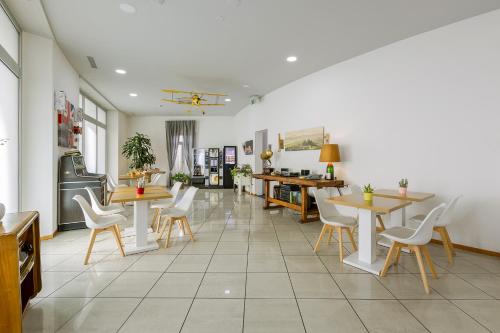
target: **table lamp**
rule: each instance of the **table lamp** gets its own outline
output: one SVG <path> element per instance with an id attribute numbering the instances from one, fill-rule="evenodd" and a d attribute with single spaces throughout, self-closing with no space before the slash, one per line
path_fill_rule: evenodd
<path id="1" fill-rule="evenodd" d="M 322 148 L 321 149 L 319 161 L 322 162 L 328 162 L 327 166 L 326 179 L 334 180 L 334 173 L 333 162 L 341 162 L 339 148 L 337 144 L 323 144 Z"/>

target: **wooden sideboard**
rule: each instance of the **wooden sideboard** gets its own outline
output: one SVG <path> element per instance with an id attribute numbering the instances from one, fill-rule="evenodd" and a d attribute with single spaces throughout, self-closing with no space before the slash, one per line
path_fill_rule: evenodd
<path id="1" fill-rule="evenodd" d="M 6 214 L 2 220 L 0 228 L 0 332 L 18 333 L 22 332 L 22 315 L 30 299 L 36 296 L 42 287 L 41 277 L 40 254 L 39 217 L 38 212 L 22 212 L 13 214 Z"/>
<path id="2" fill-rule="evenodd" d="M 272 208 L 271 203 L 298 211 L 301 213 L 301 222 L 309 222 L 319 220 L 319 214 L 317 210 L 312 210 L 308 209 L 308 188 L 311 187 L 321 188 L 328 187 L 343 187 L 345 183 L 341 180 L 328 180 L 322 179 L 318 180 L 304 179 L 297 177 L 289 177 L 274 175 L 254 174 L 253 177 L 264 181 L 264 192 L 265 198 L 264 209 Z M 302 199 L 300 205 L 281 200 L 280 199 L 271 197 L 270 192 L 270 182 L 274 181 L 283 184 L 292 184 L 300 186 Z M 313 215 L 313 217 L 309 217 L 309 215 Z"/>

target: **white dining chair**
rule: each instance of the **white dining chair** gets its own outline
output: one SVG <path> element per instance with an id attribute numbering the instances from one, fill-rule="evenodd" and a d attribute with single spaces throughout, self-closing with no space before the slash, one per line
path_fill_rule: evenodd
<path id="1" fill-rule="evenodd" d="M 161 174 L 159 173 L 155 173 L 157 174 L 153 174 L 151 178 L 150 185 L 156 185 L 158 184 L 161 177 Z"/>
<path id="2" fill-rule="evenodd" d="M 455 219 L 455 212 L 456 204 L 463 195 L 458 195 L 451 200 L 446 206 L 444 210 L 438 219 L 433 229 L 439 233 L 450 264 L 453 263 L 453 256 L 455 255 L 452 241 L 447 230 L 447 226 L 451 224 Z M 425 215 L 416 215 L 409 219 L 414 223 L 421 224 L 425 217 Z"/>
<path id="3" fill-rule="evenodd" d="M 360 187 L 356 185 L 350 184 L 352 185 L 349 185 L 339 189 L 342 195 L 347 195 L 351 194 L 362 195 L 363 193 Z M 377 231 L 381 231 L 385 230 L 385 226 L 382 217 L 386 213 L 382 212 L 377 212 L 376 214 L 376 218 L 379 223 L 380 227 L 377 227 Z"/>
<path id="4" fill-rule="evenodd" d="M 182 182 L 175 182 L 169 192 L 172 196 L 172 198 L 161 200 L 156 201 L 151 204 L 150 208 L 154 209 L 152 224 L 152 228 L 156 226 L 156 232 L 160 231 L 159 230 L 159 219 L 162 210 L 170 208 L 174 206 L 178 197 L 180 190 L 183 184 Z"/>
<path id="5" fill-rule="evenodd" d="M 348 236 L 355 251 L 357 251 L 357 246 L 352 233 L 351 228 L 357 224 L 357 220 L 355 217 L 342 215 L 338 212 L 335 205 L 327 202 L 327 199 L 332 196 L 324 189 L 319 189 L 314 192 L 315 200 L 318 207 L 321 222 L 324 224 L 314 249 L 315 254 L 320 248 L 320 244 L 327 230 L 330 232 L 328 242 L 330 242 L 334 230 L 337 232 L 339 245 L 339 256 L 340 262 L 343 262 L 343 242 L 342 231 L 346 231 Z M 338 196 L 340 194 L 334 194 L 334 196 Z"/>
<path id="6" fill-rule="evenodd" d="M 123 184 L 119 184 L 113 180 L 113 178 L 109 175 L 107 175 L 107 183 L 109 195 L 108 194 L 107 202 L 110 203 L 113 195 L 117 188 L 122 187 L 127 187 L 127 186 Z"/>
<path id="7" fill-rule="evenodd" d="M 422 259 L 422 253 L 434 278 L 438 278 L 428 250 L 427 245 L 430 241 L 432 237 L 433 228 L 439 216 L 443 211 L 445 207 L 445 204 L 441 204 L 434 208 L 424 219 L 420 225 L 416 230 L 409 228 L 400 226 L 388 228 L 379 235 L 389 239 L 392 243 L 387 255 L 383 268 L 380 275 L 382 278 L 386 275 L 389 268 L 392 263 L 393 257 L 395 256 L 394 264 L 398 264 L 401 249 L 406 248 L 415 253 L 421 276 L 426 294 L 430 293 L 427 277 Z"/>
<path id="8" fill-rule="evenodd" d="M 193 203 L 194 198 L 199 188 L 194 187 L 190 187 L 184 194 L 181 200 L 171 208 L 165 209 L 165 214 L 162 214 L 160 220 L 163 218 L 163 224 L 160 231 L 158 239 L 161 239 L 166 230 L 168 224 L 168 229 L 165 244 L 165 248 L 167 248 L 169 243 L 173 225 L 175 221 L 180 221 L 180 227 L 188 233 L 191 240 L 194 241 L 194 237 L 191 230 L 187 217 L 189 211 Z"/>
<path id="9" fill-rule="evenodd" d="M 112 232 L 122 257 L 125 256 L 121 240 L 121 236 L 119 224 L 126 222 L 126 218 L 119 214 L 109 215 L 98 215 L 92 208 L 83 196 L 79 195 L 75 195 L 72 199 L 78 202 L 83 212 L 87 228 L 91 229 L 90 240 L 84 261 L 84 265 L 87 265 L 88 263 L 97 234 L 106 231 Z"/>
<path id="10" fill-rule="evenodd" d="M 122 205 L 112 204 L 105 206 L 100 203 L 94 191 L 89 187 L 85 187 L 89 195 L 92 209 L 99 215 L 111 215 L 116 214 L 123 213 L 125 210 Z"/>

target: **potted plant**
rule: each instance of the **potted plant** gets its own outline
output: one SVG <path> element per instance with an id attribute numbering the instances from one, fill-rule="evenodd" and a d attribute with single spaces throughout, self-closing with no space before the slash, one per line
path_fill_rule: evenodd
<path id="1" fill-rule="evenodd" d="M 132 137 L 128 138 L 122 147 L 122 156 L 128 160 L 130 160 L 129 168 L 141 171 L 147 168 L 145 167 L 153 164 L 156 162 L 156 158 L 153 152 L 151 145 L 151 141 L 149 137 L 143 134 L 135 132 L 137 133 Z"/>
<path id="2" fill-rule="evenodd" d="M 370 184 L 363 186 L 363 196 L 365 201 L 372 201 L 373 199 L 373 194 L 374 190 L 371 186 L 371 184 Z"/>
<path id="3" fill-rule="evenodd" d="M 243 164 L 241 167 L 237 166 L 232 169 L 231 170 L 231 175 L 233 179 L 238 176 L 245 177 L 251 176 L 253 173 L 253 172 L 250 165 L 248 164 Z"/>
<path id="4" fill-rule="evenodd" d="M 174 181 L 184 183 L 182 184 L 188 185 L 189 183 L 190 177 L 186 174 L 182 172 L 177 172 L 179 173 L 174 174 L 171 179 Z"/>
<path id="5" fill-rule="evenodd" d="M 144 194 L 145 188 L 145 181 L 144 177 L 141 178 L 137 180 L 136 190 L 136 194 L 140 195 Z"/>
<path id="6" fill-rule="evenodd" d="M 399 191 L 400 195 L 405 196 L 406 196 L 407 192 L 408 183 L 408 179 L 404 178 L 399 181 Z"/>

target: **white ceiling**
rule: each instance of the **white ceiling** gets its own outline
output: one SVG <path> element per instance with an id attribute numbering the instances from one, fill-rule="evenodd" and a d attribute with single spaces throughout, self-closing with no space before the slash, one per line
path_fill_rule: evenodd
<path id="1" fill-rule="evenodd" d="M 250 95 L 263 95 L 292 81 L 331 65 L 405 38 L 492 10 L 500 8 L 500 0 L 356 0 L 166 0 L 162 6 L 159 0 L 41 0 L 48 19 L 59 44 L 76 70 L 120 110 L 140 115 L 184 115 L 187 108 L 168 105 L 160 108 L 161 88 L 228 93 L 233 101 L 226 106 L 207 110 L 207 115 L 233 115 L 248 104 Z M 132 4 L 138 11 L 134 14 L 126 14 L 118 8 L 121 3 Z M 99 69 L 92 69 L 87 60 L 88 55 L 95 57 Z M 287 63 L 284 58 L 295 54 L 299 59 L 295 64 Z M 122 77 L 113 71 L 117 68 L 125 68 L 129 73 Z M 138 92 L 139 98 L 129 98 L 129 92 Z M 15 0 L 14 2 L 37 3 L 32 0 Z"/>

